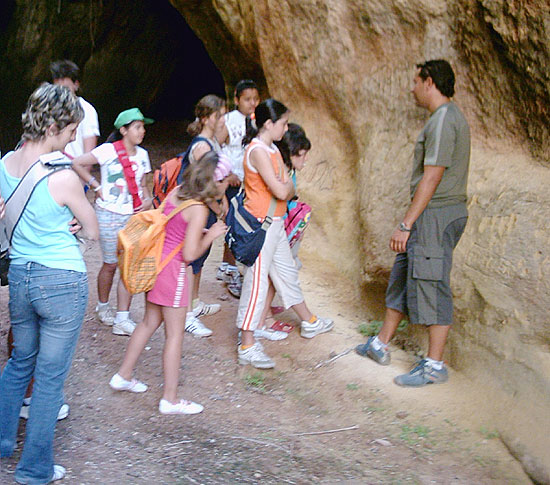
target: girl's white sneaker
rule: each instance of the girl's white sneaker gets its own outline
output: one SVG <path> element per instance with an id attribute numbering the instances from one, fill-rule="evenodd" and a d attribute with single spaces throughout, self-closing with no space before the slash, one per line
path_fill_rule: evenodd
<path id="1" fill-rule="evenodd" d="M 197 403 L 190 401 L 184 400 L 180 400 L 178 403 L 174 404 L 165 399 L 161 399 L 159 405 L 159 409 L 160 413 L 165 414 L 197 414 L 203 411 L 204 407 Z"/>
<path id="2" fill-rule="evenodd" d="M 147 391 L 148 387 L 147 385 L 133 378 L 131 381 L 126 380 L 117 373 L 111 378 L 109 384 L 111 388 L 117 391 L 127 391 L 135 393 L 142 393 Z"/>

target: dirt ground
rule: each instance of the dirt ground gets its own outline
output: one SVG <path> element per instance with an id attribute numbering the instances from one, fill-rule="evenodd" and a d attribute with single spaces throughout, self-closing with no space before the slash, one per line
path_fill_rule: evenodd
<path id="1" fill-rule="evenodd" d="M 181 395 L 205 405 L 202 415 L 169 417 L 160 415 L 157 408 L 162 386 L 161 355 L 164 337 L 160 331 L 153 337 L 136 370 L 136 376 L 151 386 L 146 394 L 113 393 L 107 383 L 121 361 L 128 339 L 112 335 L 110 328 L 97 323 L 93 313 L 96 302 L 95 280 L 101 261 L 98 244 L 90 244 L 85 256 L 90 277 L 90 297 L 88 310 L 66 389 L 66 401 L 72 406 L 69 418 L 58 423 L 55 441 L 55 461 L 68 469 L 64 484 L 304 484 L 308 483 L 389 484 L 518 484 L 531 483 L 516 460 L 507 451 L 497 434 L 494 418 L 486 409 L 480 388 L 451 370 L 449 384 L 419 389 L 403 389 L 392 384 L 392 377 L 409 369 L 415 357 L 393 347 L 391 366 L 383 367 L 356 355 L 352 349 L 365 339 L 356 331 L 360 322 L 377 315 L 356 299 L 349 282 L 334 276 L 334 271 L 307 255 L 307 234 L 303 246 L 301 280 L 307 303 L 318 314 L 335 318 L 335 330 L 311 340 L 302 339 L 296 329 L 285 342 L 265 342 L 266 352 L 276 360 L 276 368 L 265 372 L 236 364 L 237 330 L 234 323 L 238 303 L 215 278 L 215 268 L 221 259 L 222 247 L 217 243 L 205 267 L 201 292 L 203 300 L 222 304 L 221 312 L 202 321 L 215 332 L 209 339 L 198 339 L 185 335 Z M 7 360 L 5 344 L 8 328 L 7 287 L 0 288 L 0 366 Z M 22 420 L 19 443 L 14 458 L 1 460 L 0 483 L 13 483 L 13 472 L 21 451 L 25 424 Z M 132 305 L 132 316 L 137 322 L 143 315 L 143 296 L 137 296 Z M 290 311 L 281 314 L 283 320 L 298 323 L 295 315 Z"/>
<path id="2" fill-rule="evenodd" d="M 222 303 L 222 311 L 203 320 L 215 333 L 209 339 L 198 339 L 185 335 L 182 379 L 182 396 L 204 404 L 206 410 L 198 416 L 164 417 L 157 410 L 162 384 L 161 355 L 164 337 L 161 331 L 154 335 L 138 366 L 136 375 L 152 387 L 143 395 L 112 392 L 107 384 L 121 360 L 128 338 L 116 336 L 94 319 L 93 311 L 96 301 L 94 285 L 101 257 L 96 243 L 85 254 L 92 284 L 87 315 L 66 389 L 66 399 L 72 408 L 69 418 L 58 423 L 55 444 L 56 461 L 68 468 L 66 483 L 76 484 L 263 483 L 363 483 L 367 484 L 530 483 L 517 462 L 510 456 L 489 424 L 492 420 L 480 411 L 480 394 L 452 370 L 449 384 L 421 389 L 403 389 L 392 384 L 392 376 L 407 369 L 414 357 L 394 348 L 392 366 L 381 367 L 351 352 L 325 365 L 320 364 L 353 347 L 363 339 L 356 330 L 363 313 L 345 297 L 350 292 L 345 283 L 305 256 L 301 282 L 309 305 L 321 314 L 335 318 L 336 328 L 330 333 L 306 341 L 295 330 L 286 341 L 265 343 L 265 348 L 277 363 L 275 370 L 261 371 L 237 365 L 235 351 L 237 331 L 234 325 L 237 303 L 215 278 L 215 267 L 221 256 L 221 246 L 215 248 L 205 270 L 202 291 L 205 301 Z M 7 288 L 0 289 L 1 341 L 5 342 L 8 327 L 7 308 Z M 13 459 L 3 460 L 0 483 L 10 483 L 22 445 L 21 441 Z M 143 311 L 143 298 L 139 295 L 132 304 L 132 316 L 138 321 Z M 296 322 L 296 317 L 290 312 L 283 313 L 284 320 Z M 0 362 L 7 360 L 3 343 L 0 349 Z M 343 430 L 322 434 L 309 434 L 333 430 Z M 21 440 L 25 423 L 21 421 Z"/>

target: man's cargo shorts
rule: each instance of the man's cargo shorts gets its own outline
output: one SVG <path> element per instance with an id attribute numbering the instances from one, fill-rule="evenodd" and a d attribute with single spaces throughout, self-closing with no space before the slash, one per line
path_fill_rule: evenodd
<path id="1" fill-rule="evenodd" d="M 408 314 L 410 323 L 429 325 L 451 325 L 453 318 L 453 306 L 450 279 L 453 252 L 464 230 L 467 221 L 468 213 L 464 203 L 440 208 L 426 208 L 411 229 L 406 252 L 397 254 L 391 273 L 386 293 L 386 307 Z"/>

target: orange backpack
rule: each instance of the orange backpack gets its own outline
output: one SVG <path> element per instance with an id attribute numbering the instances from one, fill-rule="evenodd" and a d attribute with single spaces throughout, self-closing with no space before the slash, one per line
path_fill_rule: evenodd
<path id="1" fill-rule="evenodd" d="M 168 216 L 162 213 L 166 202 L 161 203 L 159 208 L 145 211 L 135 214 L 129 219 L 126 225 L 118 234 L 118 240 L 117 251 L 120 276 L 127 290 L 132 294 L 142 293 L 151 290 L 155 283 L 157 276 L 178 252 L 182 250 L 184 244 L 184 240 L 168 254 L 165 259 L 161 261 L 162 252 L 165 238 L 165 226 L 170 219 L 191 205 L 197 205 L 202 203 L 192 199 L 182 203 L 171 212 Z"/>
<path id="2" fill-rule="evenodd" d="M 189 165 L 189 156 L 192 149 L 195 144 L 201 141 L 207 142 L 211 149 L 215 149 L 209 139 L 201 136 L 197 136 L 193 138 L 186 151 L 167 161 L 161 164 L 160 168 L 155 171 L 153 177 L 153 198 L 152 202 L 154 208 L 158 208 L 167 196 L 176 186 L 181 184 L 183 179 L 183 174 Z"/>
<path id="3" fill-rule="evenodd" d="M 184 168 L 182 164 L 184 153 L 183 153 L 161 164 L 160 168 L 155 171 L 153 177 L 153 198 L 152 202 L 154 208 L 158 208 L 164 200 L 169 192 L 180 183 Z"/>

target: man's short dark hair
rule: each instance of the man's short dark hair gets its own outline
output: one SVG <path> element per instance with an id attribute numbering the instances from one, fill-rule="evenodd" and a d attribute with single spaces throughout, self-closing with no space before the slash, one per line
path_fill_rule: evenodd
<path id="1" fill-rule="evenodd" d="M 68 60 L 59 60 L 54 62 L 50 65 L 50 69 L 52 77 L 54 81 L 58 79 L 69 78 L 74 82 L 79 81 L 80 75 L 80 70 L 78 66 L 72 61 Z"/>
<path id="2" fill-rule="evenodd" d="M 454 94 L 455 75 L 448 61 L 444 60 L 431 60 L 421 64 L 417 64 L 416 68 L 420 69 L 419 75 L 421 79 L 425 81 L 429 77 L 430 77 L 441 94 L 447 97 L 451 98 Z"/>

